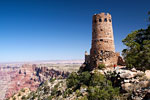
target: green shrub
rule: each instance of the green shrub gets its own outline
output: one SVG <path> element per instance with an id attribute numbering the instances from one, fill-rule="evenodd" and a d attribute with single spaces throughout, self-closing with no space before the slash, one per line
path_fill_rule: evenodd
<path id="1" fill-rule="evenodd" d="M 74 72 L 70 74 L 66 81 L 67 87 L 70 88 L 75 87 L 75 89 L 78 85 L 80 81 L 79 82 L 79 77 L 77 73 L 75 72 Z"/>
<path id="2" fill-rule="evenodd" d="M 53 88 L 51 91 L 51 95 L 53 96 L 56 95 L 58 89 L 57 88 Z"/>
<path id="3" fill-rule="evenodd" d="M 59 83 L 55 85 L 53 89 L 51 90 L 51 94 L 52 96 L 56 95 L 60 95 L 61 93 L 61 91 L 58 91 L 58 88 L 60 84 L 60 81 Z"/>
<path id="4" fill-rule="evenodd" d="M 50 92 L 50 87 L 48 86 L 44 86 L 44 94 L 48 94 L 49 90 Z"/>
<path id="5" fill-rule="evenodd" d="M 88 85 L 90 80 L 91 76 L 90 72 L 86 71 L 87 72 L 81 72 L 83 73 L 79 74 L 79 78 L 80 84 Z"/>
<path id="6" fill-rule="evenodd" d="M 105 64 L 99 64 L 98 67 L 98 69 L 102 69 L 105 68 Z"/>
<path id="7" fill-rule="evenodd" d="M 24 100 L 27 98 L 24 96 L 23 95 L 21 99 Z"/>
<path id="8" fill-rule="evenodd" d="M 118 96 L 119 94 L 119 90 L 118 88 L 114 88 L 112 85 L 112 82 L 111 81 L 106 79 L 106 77 L 102 74 L 98 72 L 95 72 L 92 76 L 90 82 L 88 90 L 89 96 L 88 94 L 88 99 L 91 100 L 112 100 L 116 97 L 114 96 Z"/>
<path id="9" fill-rule="evenodd" d="M 13 96 L 13 100 L 16 100 L 15 96 L 14 98 Z"/>
<path id="10" fill-rule="evenodd" d="M 80 90 L 78 88 L 75 93 L 76 93 L 77 97 L 81 96 Z"/>
<path id="11" fill-rule="evenodd" d="M 73 91 L 71 89 L 67 88 L 65 92 L 64 90 L 63 97 L 64 98 L 65 98 L 71 94 L 72 94 Z"/>
<path id="12" fill-rule="evenodd" d="M 90 82 L 89 80 L 90 86 L 105 86 L 106 85 L 106 81 L 107 81 L 103 74 L 99 73 L 100 72 L 95 72 L 92 76 Z"/>
<path id="13" fill-rule="evenodd" d="M 57 78 L 54 78 L 50 79 L 50 82 L 54 82 L 56 79 Z"/>
<path id="14" fill-rule="evenodd" d="M 104 75 L 99 72 L 95 72 L 91 74 L 90 72 L 83 72 L 78 74 L 74 72 L 75 73 L 71 73 L 67 80 L 67 86 L 68 88 L 72 88 L 73 90 L 77 95 L 77 96 L 81 96 L 81 94 L 79 90 L 81 86 L 87 86 L 88 88 L 87 92 L 88 94 L 87 99 L 85 98 L 82 99 L 85 100 L 83 99 L 88 100 L 86 99 L 91 100 L 112 100 L 119 95 L 119 89 L 112 86 L 112 82 L 105 77 Z M 66 90 L 63 95 L 63 97 L 67 97 L 68 95 L 68 90 Z M 103 66 L 105 65 L 100 65 Z M 75 87 L 77 88 L 74 88 Z"/>
<path id="15" fill-rule="evenodd" d="M 33 91 L 32 95 L 32 99 L 34 100 L 37 96 Z"/>
<path id="16" fill-rule="evenodd" d="M 18 96 L 21 96 L 21 93 L 19 93 Z"/>
<path id="17" fill-rule="evenodd" d="M 49 96 L 45 99 L 48 100 L 52 100 L 53 97 L 51 96 Z"/>
<path id="18" fill-rule="evenodd" d="M 21 92 L 25 92 L 25 89 L 21 89 Z"/>
<path id="19" fill-rule="evenodd" d="M 87 96 L 84 96 L 78 99 L 79 100 L 88 100 Z"/>
<path id="20" fill-rule="evenodd" d="M 91 100 L 110 100 L 109 97 L 109 96 L 108 92 L 103 89 L 101 89 L 97 87 L 89 87 L 88 92 L 89 90 L 89 94 L 88 99 Z"/>
<path id="21" fill-rule="evenodd" d="M 88 92 L 89 90 L 88 100 L 112 100 L 116 99 L 114 98 L 117 94 L 118 95 L 119 92 L 118 89 L 114 89 L 114 88 L 110 86 L 106 88 L 105 87 L 101 88 L 95 86 L 93 87 L 92 85 L 90 88 L 89 86 Z"/>
<path id="22" fill-rule="evenodd" d="M 91 76 L 90 72 L 86 71 L 87 72 L 83 72 L 78 74 L 74 72 L 69 75 L 69 78 L 68 76 L 66 83 L 67 81 L 67 87 L 69 88 L 76 87 L 76 89 L 79 89 L 82 84 L 88 85 L 88 84 L 90 80 Z"/>
<path id="23" fill-rule="evenodd" d="M 106 73 L 105 74 L 106 79 L 111 81 L 113 87 L 121 87 L 121 84 L 123 83 L 121 83 L 124 79 L 120 77 L 120 76 L 116 71 L 110 72 L 112 71 L 109 71 Z"/>

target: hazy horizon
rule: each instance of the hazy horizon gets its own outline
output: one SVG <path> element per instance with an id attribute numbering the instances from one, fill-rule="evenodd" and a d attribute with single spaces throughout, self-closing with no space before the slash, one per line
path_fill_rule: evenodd
<path id="1" fill-rule="evenodd" d="M 10 61 L 6 62 L 8 61 L 1 62 L 0 60 L 0 64 L 5 63 L 28 63 L 41 62 L 55 62 L 59 61 L 57 62 L 62 61 L 84 61 L 84 59 L 63 59 L 65 60 L 61 59 L 62 60 L 56 59 L 52 59 L 54 60 L 37 60 L 23 61 Z"/>

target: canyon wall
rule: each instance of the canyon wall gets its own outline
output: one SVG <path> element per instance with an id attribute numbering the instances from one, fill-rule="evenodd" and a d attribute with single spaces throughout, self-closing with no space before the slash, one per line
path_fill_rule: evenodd
<path id="1" fill-rule="evenodd" d="M 26 87 L 30 88 L 30 90 L 34 91 L 38 88 L 40 84 L 46 80 L 50 80 L 52 78 L 59 78 L 57 77 L 66 78 L 69 74 L 69 72 L 59 71 L 52 68 L 46 67 L 40 67 L 35 64 L 25 64 L 21 67 L 0 67 L 0 100 L 4 100 L 4 99 L 9 97 L 16 93 L 22 89 Z"/>

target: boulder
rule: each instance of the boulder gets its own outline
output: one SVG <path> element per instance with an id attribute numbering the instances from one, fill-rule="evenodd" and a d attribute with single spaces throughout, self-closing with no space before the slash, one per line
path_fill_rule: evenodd
<path id="1" fill-rule="evenodd" d="M 129 73 L 121 73 L 120 76 L 122 78 L 127 78 L 131 76 L 131 74 Z"/>
<path id="2" fill-rule="evenodd" d="M 125 83 L 120 86 L 122 86 L 122 90 L 123 89 L 126 91 L 131 91 L 132 88 L 130 88 L 134 86 L 133 85 L 132 83 Z"/>
<path id="3" fill-rule="evenodd" d="M 136 76 L 138 74 L 136 72 L 132 72 L 128 70 L 126 71 L 124 72 L 126 73 L 120 73 L 120 77 L 123 78 L 132 78 Z"/>
<path id="4" fill-rule="evenodd" d="M 142 88 L 147 87 L 149 82 L 150 81 L 140 81 L 139 84 L 141 87 Z"/>
<path id="5" fill-rule="evenodd" d="M 150 70 L 146 70 L 145 72 L 145 76 L 149 79 L 150 79 Z"/>
<path id="6" fill-rule="evenodd" d="M 137 71 L 137 76 L 141 77 L 145 75 L 144 72 L 140 71 Z"/>
<path id="7" fill-rule="evenodd" d="M 131 81 L 129 80 L 124 80 L 125 83 L 129 83 Z"/>
<path id="8" fill-rule="evenodd" d="M 132 72 L 136 72 L 138 71 L 134 68 L 132 68 L 131 70 Z"/>
<path id="9" fill-rule="evenodd" d="M 141 98 L 137 96 L 136 97 L 135 96 L 133 100 L 142 100 L 142 98 Z"/>

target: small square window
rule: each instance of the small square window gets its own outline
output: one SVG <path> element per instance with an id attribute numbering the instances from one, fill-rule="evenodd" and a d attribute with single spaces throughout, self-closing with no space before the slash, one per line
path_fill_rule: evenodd
<path id="1" fill-rule="evenodd" d="M 109 19 L 109 22 L 111 22 L 111 19 Z"/>
<path id="2" fill-rule="evenodd" d="M 99 22 L 102 22 L 102 19 L 100 17 Z"/>
<path id="3" fill-rule="evenodd" d="M 106 19 L 105 17 L 104 22 L 107 22 L 107 18 Z"/>
<path id="4" fill-rule="evenodd" d="M 95 32 L 95 29 L 92 31 Z"/>
<path id="5" fill-rule="evenodd" d="M 103 41 L 103 39 L 100 39 L 100 41 Z"/>
<path id="6" fill-rule="evenodd" d="M 101 62 L 104 60 L 100 59 L 100 63 Z"/>

